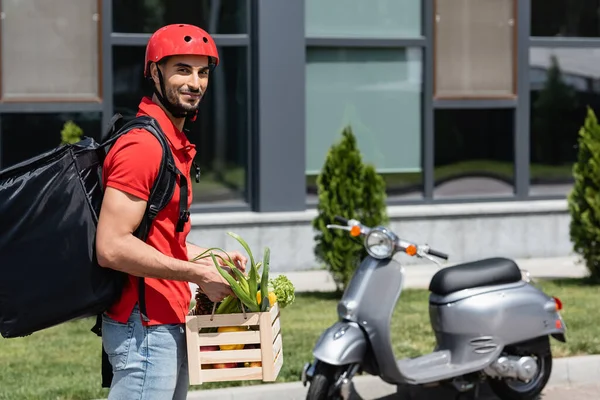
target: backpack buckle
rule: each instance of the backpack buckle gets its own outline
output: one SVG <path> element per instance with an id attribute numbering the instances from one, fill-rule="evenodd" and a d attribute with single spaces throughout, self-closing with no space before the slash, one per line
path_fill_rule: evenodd
<path id="1" fill-rule="evenodd" d="M 185 210 L 180 212 L 179 220 L 180 220 L 184 222 L 188 222 L 190 214 L 189 210 Z"/>
<path id="2" fill-rule="evenodd" d="M 182 232 L 183 230 L 184 224 L 189 221 L 190 214 L 189 210 L 183 210 L 185 211 L 180 211 L 179 217 L 176 229 L 177 232 Z"/>

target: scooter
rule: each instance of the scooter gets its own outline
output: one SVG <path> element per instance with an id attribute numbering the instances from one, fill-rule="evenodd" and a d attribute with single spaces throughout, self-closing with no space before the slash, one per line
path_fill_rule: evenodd
<path id="1" fill-rule="evenodd" d="M 395 360 L 390 333 L 392 314 L 402 291 L 405 270 L 393 257 L 398 253 L 427 259 L 443 267 L 436 258 L 448 260 L 448 255 L 422 244 L 418 244 L 402 239 L 385 227 L 368 227 L 353 219 L 349 220 L 338 216 L 334 218 L 342 225 L 327 225 L 329 229 L 349 230 L 351 237 L 362 239 L 368 255 L 357 268 L 337 307 L 339 319 L 320 336 L 313 350 L 314 362 L 305 364 L 300 377 L 305 387 L 309 383 L 306 400 L 347 399 L 352 391 L 352 379 L 358 373 L 368 373 L 398 387 L 445 385 L 454 388 L 457 395 L 467 394 L 477 396 L 481 384 L 486 380 L 494 393 L 502 400 L 528 400 L 537 398 L 547 384 L 552 368 L 552 355 L 549 336 L 564 343 L 566 327 L 560 312 L 562 304 L 558 298 L 548 296 L 532 284 L 527 273 L 523 273 L 513 260 L 505 258 L 488 258 L 440 269 L 433 277 L 429 286 L 429 316 L 436 343 L 432 353 L 413 358 Z"/>

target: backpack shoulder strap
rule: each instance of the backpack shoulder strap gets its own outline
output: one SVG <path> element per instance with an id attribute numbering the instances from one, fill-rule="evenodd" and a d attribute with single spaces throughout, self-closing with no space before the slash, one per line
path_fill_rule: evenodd
<path id="1" fill-rule="evenodd" d="M 176 185 L 177 171 L 175 164 L 174 159 L 165 135 L 157 121 L 153 118 L 148 116 L 138 116 L 126 122 L 121 114 L 115 114 L 111 119 L 108 125 L 108 129 L 104 136 L 105 139 L 99 146 L 106 155 L 108 151 L 106 149 L 114 144 L 121 136 L 134 129 L 143 129 L 153 135 L 158 141 L 162 148 L 162 156 L 157 177 L 151 189 L 150 195 L 147 203 L 146 212 L 142 221 L 136 232 L 136 236 L 146 242 L 149 231 L 152 222 L 157 215 L 169 202 L 172 197 Z"/>
<path id="2" fill-rule="evenodd" d="M 150 117 L 145 116 L 141 116 L 127 124 L 129 129 L 141 128 L 152 134 L 160 143 L 163 151 L 163 155 L 156 180 L 153 184 L 147 204 L 146 212 L 142 221 L 135 235 L 145 242 L 148 236 L 150 227 L 154 219 L 157 215 L 169 202 L 173 196 L 177 180 L 178 171 L 175 165 L 174 159 L 165 135 L 156 120 Z"/>

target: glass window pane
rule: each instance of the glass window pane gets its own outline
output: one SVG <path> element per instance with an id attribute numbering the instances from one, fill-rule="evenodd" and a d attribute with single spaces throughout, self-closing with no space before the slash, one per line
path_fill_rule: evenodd
<path id="1" fill-rule="evenodd" d="M 195 203 L 238 203 L 247 201 L 247 189 L 246 182 L 249 127 L 247 105 L 247 49 L 243 47 L 223 47 L 218 49 L 221 58 L 219 66 L 213 73 L 197 119 L 185 125 L 189 132 L 189 140 L 197 146 L 196 162 L 201 166 L 202 174 L 199 184 L 193 179 Z M 135 115 L 140 101 L 143 95 L 151 95 L 152 91 L 146 85 L 142 75 L 145 47 L 119 47 L 113 49 L 114 97 L 115 111 L 125 115 Z"/>
<path id="2" fill-rule="evenodd" d="M 598 111 L 600 107 L 600 49 L 554 48 L 530 48 L 531 107 L 530 128 L 530 195 L 566 195 L 573 186 L 572 167 L 577 158 L 577 147 L 578 133 L 585 120 L 587 105 Z"/>
<path id="3" fill-rule="evenodd" d="M 514 18 L 514 0 L 437 0 L 435 22 L 435 94 L 437 98 L 448 97 L 456 98 L 467 97 L 474 98 L 511 97 L 516 94 L 515 82 L 516 62 L 514 53 L 516 24 Z"/>
<path id="4" fill-rule="evenodd" d="M 113 31 L 125 33 L 152 33 L 164 25 L 179 23 L 186 23 L 198 26 L 213 34 L 239 34 L 248 32 L 247 21 L 248 0 L 242 0 L 127 0 L 127 1 L 113 2 Z"/>
<path id="5" fill-rule="evenodd" d="M 441 109 L 435 111 L 435 170 L 434 175 L 435 183 L 434 196 L 438 198 L 459 197 L 487 197 L 512 196 L 514 192 L 514 109 L 469 110 Z"/>
<path id="6" fill-rule="evenodd" d="M 537 36 L 550 37 L 554 36 L 571 37 L 600 37 L 600 0 L 532 0 L 531 7 L 531 36 Z"/>
<path id="7" fill-rule="evenodd" d="M 314 193 L 314 176 L 320 172 L 330 146 L 341 138 L 341 131 L 347 125 L 351 126 L 355 134 L 365 162 L 373 163 L 388 181 L 389 195 L 408 196 L 421 196 L 422 189 L 421 168 L 421 137 L 422 59 L 421 49 L 309 49 L 307 53 L 307 93 L 306 97 L 307 131 L 306 164 L 308 179 L 309 193 Z"/>
<path id="8" fill-rule="evenodd" d="M 72 121 L 83 130 L 83 135 L 100 141 L 101 135 L 101 112 L 87 112 L 85 113 L 75 113 L 7 114 L 0 114 L 1 163 L 0 167 L 3 169 L 55 148 L 61 144 L 61 132 L 66 121 Z"/>
<path id="9" fill-rule="evenodd" d="M 306 15 L 305 16 L 307 37 L 356 37 L 363 38 L 367 37 L 390 38 L 412 38 L 421 36 L 421 0 L 305 0 Z"/>
<path id="10" fill-rule="evenodd" d="M 2 18 L 0 22 L 1 72 L 0 81 L 2 90 L 0 97 L 5 100 L 25 99 L 29 101 L 44 100 L 76 100 L 80 99 L 97 100 L 99 93 L 99 29 L 98 0 L 51 0 L 30 0 L 28 1 L 2 1 Z"/>

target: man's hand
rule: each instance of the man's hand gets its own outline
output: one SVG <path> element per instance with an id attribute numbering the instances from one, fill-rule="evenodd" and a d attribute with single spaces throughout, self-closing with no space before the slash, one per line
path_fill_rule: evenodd
<path id="1" fill-rule="evenodd" d="M 206 265 L 206 266 L 200 279 L 192 283 L 196 283 L 212 302 L 219 302 L 229 295 L 234 294 L 229 284 L 221 275 L 217 270 L 215 266 L 211 263 L 213 265 Z"/>
<path id="2" fill-rule="evenodd" d="M 215 252 L 215 257 L 219 263 L 220 266 L 225 267 L 229 267 L 224 260 L 226 260 L 233 263 L 240 271 L 245 272 L 246 267 L 247 259 L 244 255 L 237 251 L 231 251 L 226 253 L 220 252 Z"/>
<path id="3" fill-rule="evenodd" d="M 240 271 L 245 272 L 247 261 L 247 257 L 237 251 L 229 251 L 225 252 L 219 251 L 212 251 L 219 265 L 223 267 L 229 268 L 223 259 L 232 262 Z M 188 259 L 193 259 L 200 254 L 204 254 L 205 257 L 195 262 L 203 265 L 207 264 L 210 265 L 214 265 L 210 253 L 206 253 L 207 249 L 195 245 L 187 241 L 188 255 Z"/>

